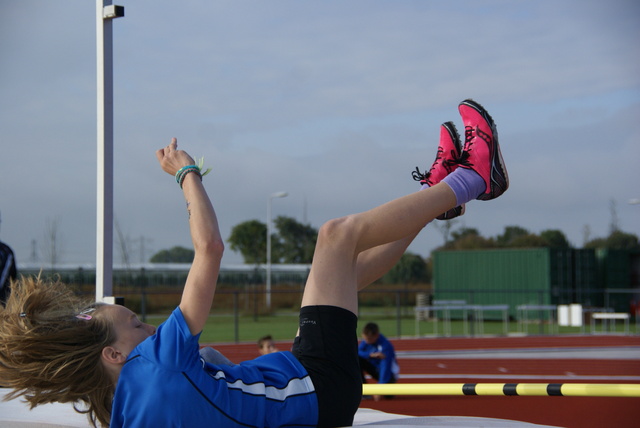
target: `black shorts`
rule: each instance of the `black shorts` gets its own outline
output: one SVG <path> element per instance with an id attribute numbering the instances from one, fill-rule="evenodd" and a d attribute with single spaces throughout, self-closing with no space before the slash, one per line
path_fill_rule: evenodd
<path id="1" fill-rule="evenodd" d="M 351 426 L 362 397 L 362 383 L 357 350 L 357 316 L 346 309 L 333 306 L 307 306 L 300 309 L 300 334 L 294 341 L 292 352 L 308 372 L 316 390 L 319 408 L 318 427 L 338 427 Z"/>

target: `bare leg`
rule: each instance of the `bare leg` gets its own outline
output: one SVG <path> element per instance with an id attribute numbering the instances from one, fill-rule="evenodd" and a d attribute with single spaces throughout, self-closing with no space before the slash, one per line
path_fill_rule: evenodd
<path id="1" fill-rule="evenodd" d="M 357 271 L 358 291 L 363 289 L 386 274 L 389 270 L 395 266 L 419 232 L 416 232 L 406 237 L 396 241 L 366 250 L 359 254 L 356 267 Z"/>
<path id="2" fill-rule="evenodd" d="M 313 263 L 302 300 L 302 306 L 319 305 L 327 305 L 340 307 L 357 314 L 357 294 L 359 282 L 363 283 L 371 277 L 375 276 L 377 272 L 366 278 L 362 273 L 358 273 L 358 257 L 362 252 L 382 245 L 402 241 L 389 248 L 397 250 L 409 242 L 400 240 L 411 239 L 432 219 L 457 205 L 455 195 L 448 185 L 442 183 L 429 188 L 397 199 L 365 212 L 331 220 L 323 225 L 319 232 Z M 375 250 L 364 258 L 375 257 Z M 363 266 L 372 265 L 365 260 Z"/>

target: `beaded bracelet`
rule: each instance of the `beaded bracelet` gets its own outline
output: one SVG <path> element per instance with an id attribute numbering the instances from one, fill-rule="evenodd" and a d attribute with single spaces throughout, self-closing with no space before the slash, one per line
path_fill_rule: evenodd
<path id="1" fill-rule="evenodd" d="M 189 166 L 182 167 L 176 174 L 176 180 L 182 190 L 184 180 L 189 173 L 196 173 L 202 180 L 202 174 L 201 176 L 200 169 L 196 166 L 198 165 L 187 165 Z"/>
<path id="2" fill-rule="evenodd" d="M 180 178 L 186 169 L 194 169 L 199 170 L 198 166 L 194 164 L 195 165 L 188 165 L 181 168 L 177 171 L 175 175 L 176 181 L 178 183 L 180 183 Z"/>
<path id="3" fill-rule="evenodd" d="M 197 164 L 192 165 L 188 165 L 181 168 L 176 172 L 175 177 L 177 182 L 180 186 L 181 190 L 186 175 L 192 172 L 196 173 L 202 181 L 202 177 L 208 174 L 211 170 L 211 168 L 207 168 L 203 173 L 202 170 L 204 162 L 204 157 L 202 157 L 197 160 Z"/>

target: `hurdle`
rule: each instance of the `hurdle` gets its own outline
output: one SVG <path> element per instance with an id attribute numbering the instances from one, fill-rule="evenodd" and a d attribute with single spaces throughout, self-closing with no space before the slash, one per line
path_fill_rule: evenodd
<path id="1" fill-rule="evenodd" d="M 397 383 L 393 384 L 363 384 L 363 395 L 383 395 L 387 396 L 406 395 L 454 395 L 477 396 L 560 396 L 583 397 L 640 397 L 640 384 L 609 384 L 561 383 L 456 383 L 408 384 Z"/>

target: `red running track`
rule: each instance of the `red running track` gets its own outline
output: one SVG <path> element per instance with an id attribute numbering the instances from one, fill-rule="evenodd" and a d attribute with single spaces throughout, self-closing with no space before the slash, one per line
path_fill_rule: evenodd
<path id="1" fill-rule="evenodd" d="M 400 382 L 441 383 L 640 383 L 640 336 L 585 335 L 581 336 L 537 336 L 521 337 L 410 339 L 392 340 L 398 353 L 401 370 Z M 470 416 L 507 419 L 571 428 L 640 427 L 640 398 L 598 397 L 522 397 L 500 396 L 427 396 L 421 397 L 399 396 L 392 399 L 383 401 L 363 400 L 361 407 L 375 409 L 391 413 L 419 416 Z M 256 344 L 222 344 L 215 347 L 234 362 L 258 357 Z M 576 349 L 610 351 L 605 356 L 593 358 L 566 358 L 557 352 L 567 351 L 567 355 L 575 356 Z M 616 356 L 616 350 L 632 351 L 634 358 Z M 531 356 L 513 358 L 510 353 L 529 351 Z M 278 342 L 280 350 L 290 349 L 290 342 Z M 489 350 L 501 352 L 488 357 L 482 354 Z M 556 351 L 551 359 L 543 354 L 549 350 Z M 477 354 L 472 358 L 460 358 L 460 353 L 466 356 Z"/>

